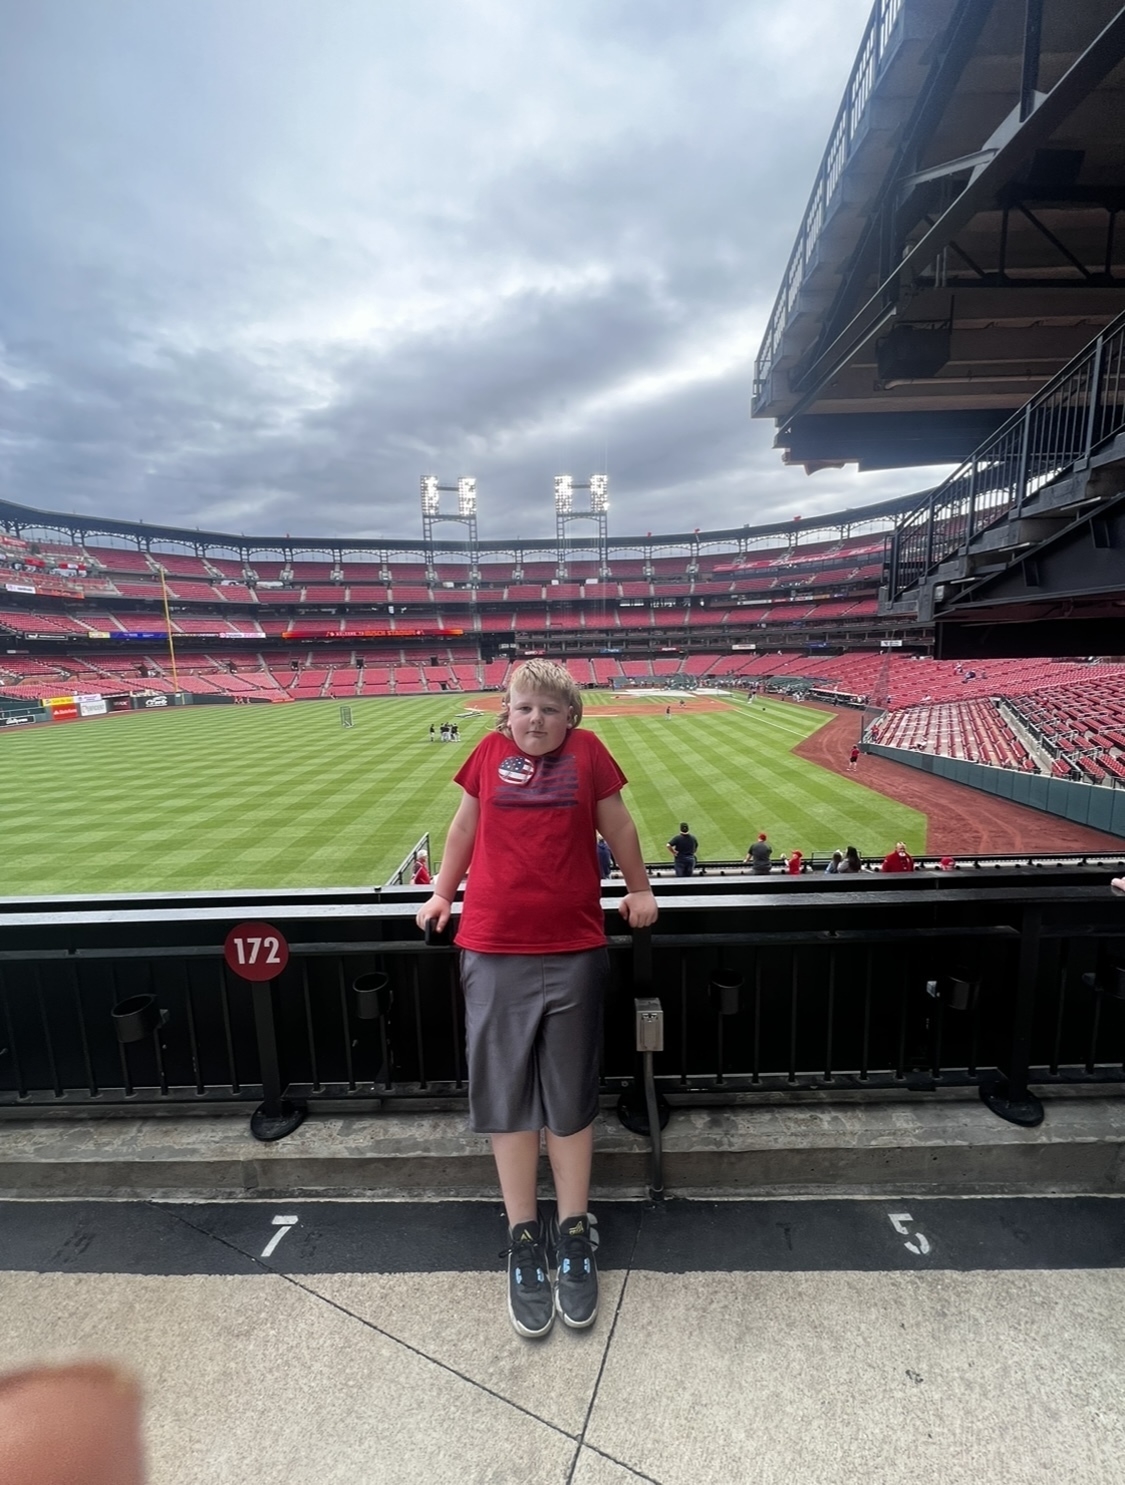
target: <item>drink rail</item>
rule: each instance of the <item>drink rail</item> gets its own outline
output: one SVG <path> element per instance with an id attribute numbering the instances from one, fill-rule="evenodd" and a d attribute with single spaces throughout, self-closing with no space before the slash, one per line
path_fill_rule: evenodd
<path id="1" fill-rule="evenodd" d="M 1125 917 L 1108 890 L 1106 868 L 1068 865 L 1032 874 L 1018 868 L 883 877 L 681 881 L 660 890 L 661 918 L 652 935 L 626 935 L 607 895 L 612 981 L 605 1009 L 601 1093 L 613 1097 L 637 1085 L 634 996 L 638 984 L 663 1007 L 666 1036 L 654 1060 L 656 1087 L 669 1100 L 734 1101 L 756 1093 L 825 1090 L 861 1100 L 875 1091 L 922 1095 L 948 1087 L 977 1087 L 995 1110 L 1026 1124 L 1043 1116 L 1028 1084 L 1125 1083 Z M 416 1107 L 424 1100 L 465 1100 L 467 1090 L 455 949 L 425 946 L 412 920 L 419 894 L 401 889 L 395 901 L 253 903 L 253 918 L 277 926 L 288 940 L 288 961 L 274 981 L 249 988 L 223 962 L 223 939 L 240 914 L 234 906 L 0 913 L 0 1117 L 168 1111 L 248 1111 L 277 1099 L 300 1111 Z"/>

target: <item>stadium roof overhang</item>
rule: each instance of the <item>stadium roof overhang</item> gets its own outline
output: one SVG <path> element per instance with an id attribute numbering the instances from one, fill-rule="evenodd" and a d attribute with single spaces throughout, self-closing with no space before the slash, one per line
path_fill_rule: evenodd
<path id="1" fill-rule="evenodd" d="M 785 460 L 810 467 L 855 462 L 868 468 L 960 461 L 1125 307 L 1125 234 L 1117 222 L 1125 201 L 1125 7 L 1111 0 L 878 0 L 872 19 L 883 50 L 874 61 L 862 50 L 845 99 L 846 130 L 837 122 L 758 360 L 752 414 L 776 419 Z M 866 76 L 859 107 L 854 90 Z"/>

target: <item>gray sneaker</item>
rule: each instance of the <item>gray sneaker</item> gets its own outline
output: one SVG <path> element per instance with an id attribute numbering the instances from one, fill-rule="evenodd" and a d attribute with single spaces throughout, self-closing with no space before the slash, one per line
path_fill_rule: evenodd
<path id="1" fill-rule="evenodd" d="M 587 1328 L 596 1320 L 598 1308 L 598 1281 L 595 1254 L 597 1242 L 595 1219 L 585 1213 L 565 1218 L 561 1223 L 553 1216 L 551 1222 L 551 1239 L 556 1268 L 555 1291 L 555 1307 L 566 1325 L 571 1328 Z"/>
<path id="2" fill-rule="evenodd" d="M 509 1228 L 510 1245 L 506 1252 L 508 1260 L 508 1307 L 511 1323 L 519 1335 L 529 1338 L 542 1338 L 553 1328 L 554 1312 L 552 1293 L 549 1277 L 546 1240 L 541 1219 Z"/>

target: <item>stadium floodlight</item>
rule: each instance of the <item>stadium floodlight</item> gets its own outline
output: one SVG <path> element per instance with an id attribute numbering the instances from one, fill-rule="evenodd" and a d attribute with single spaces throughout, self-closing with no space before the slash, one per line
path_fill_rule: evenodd
<path id="1" fill-rule="evenodd" d="M 608 477 L 604 474 L 594 474 L 590 476 L 589 485 L 591 496 L 591 511 L 596 514 L 602 514 L 608 511 Z"/>
<path id="2" fill-rule="evenodd" d="M 573 507 L 573 477 L 569 475 L 557 475 L 554 480 L 554 489 L 555 509 L 557 514 L 570 514 Z"/>
<path id="3" fill-rule="evenodd" d="M 433 475 L 426 475 L 421 478 L 421 495 L 422 511 L 424 516 L 435 516 L 439 514 L 440 508 L 440 497 L 438 477 Z"/>
<path id="4" fill-rule="evenodd" d="M 471 477 L 460 477 L 457 483 L 459 516 L 470 517 L 476 515 L 476 479 Z"/>

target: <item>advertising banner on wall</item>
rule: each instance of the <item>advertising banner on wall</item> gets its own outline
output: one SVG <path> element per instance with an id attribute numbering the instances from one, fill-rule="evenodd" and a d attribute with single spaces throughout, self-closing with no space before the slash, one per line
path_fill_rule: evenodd
<path id="1" fill-rule="evenodd" d="M 83 699 L 78 702 L 78 709 L 80 716 L 85 717 L 106 714 L 108 709 L 106 701 L 100 696 L 96 698 Z"/>
<path id="2" fill-rule="evenodd" d="M 42 699 L 42 705 L 52 709 L 73 704 L 76 699 L 71 695 L 45 698 Z"/>
<path id="3" fill-rule="evenodd" d="M 117 694 L 104 697 L 108 710 L 112 712 L 125 711 L 132 709 L 133 698 L 127 694 Z"/>
<path id="4" fill-rule="evenodd" d="M 80 711 L 75 703 L 59 705 L 51 705 L 50 709 L 52 721 L 72 720 L 78 717 Z"/>

